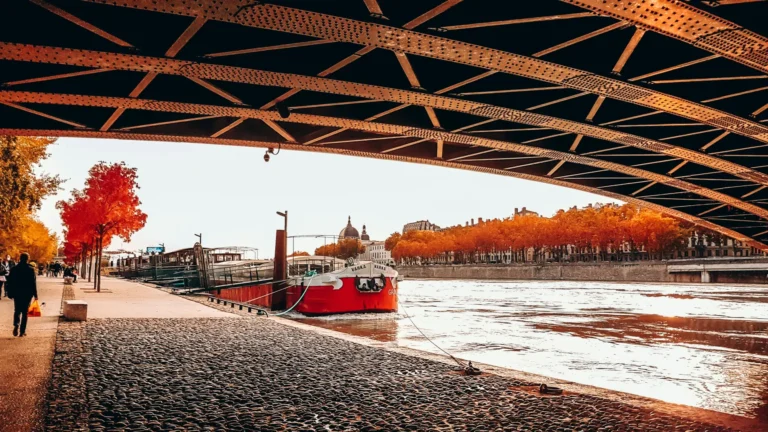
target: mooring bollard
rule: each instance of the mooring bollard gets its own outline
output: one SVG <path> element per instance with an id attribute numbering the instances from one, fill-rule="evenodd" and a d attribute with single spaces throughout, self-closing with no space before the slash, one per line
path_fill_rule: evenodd
<path id="1" fill-rule="evenodd" d="M 221 302 L 221 300 L 220 299 L 216 299 L 217 304 L 220 304 Z"/>
<path id="2" fill-rule="evenodd" d="M 251 313 L 252 312 L 252 308 L 250 307 L 248 307 L 248 313 Z"/>
<path id="3" fill-rule="evenodd" d="M 239 310 L 242 311 L 243 310 L 243 306 L 241 305 L 239 305 Z"/>

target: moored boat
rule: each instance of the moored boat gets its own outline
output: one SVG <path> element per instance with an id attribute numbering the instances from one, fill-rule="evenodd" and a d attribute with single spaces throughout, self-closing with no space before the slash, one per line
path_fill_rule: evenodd
<path id="1" fill-rule="evenodd" d="M 325 315 L 347 313 L 380 312 L 395 312 L 398 308 L 397 285 L 398 272 L 391 267 L 369 261 L 349 263 L 346 267 L 326 273 L 318 274 L 313 271 L 308 271 L 302 275 L 290 278 L 286 298 L 286 307 L 306 315 Z"/>

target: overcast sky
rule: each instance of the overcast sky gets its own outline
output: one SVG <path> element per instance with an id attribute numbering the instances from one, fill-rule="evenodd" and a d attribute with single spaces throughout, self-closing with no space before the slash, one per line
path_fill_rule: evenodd
<path id="1" fill-rule="evenodd" d="M 361 231 L 365 223 L 372 239 L 382 240 L 408 222 L 425 219 L 442 226 L 456 225 L 471 219 L 505 217 L 524 206 L 548 216 L 563 208 L 595 202 L 615 202 L 608 198 L 564 188 L 512 178 L 431 166 L 327 154 L 282 151 L 268 163 L 263 162 L 264 149 L 192 144 L 71 138 L 62 138 L 50 148 L 51 157 L 43 163 L 42 170 L 67 180 L 59 194 L 46 200 L 39 214 L 42 221 L 55 232 L 61 233 L 62 227 L 55 202 L 69 197 L 72 189 L 82 187 L 90 167 L 100 161 L 113 162 L 125 161 L 129 166 L 138 168 L 141 206 L 149 218 L 146 227 L 135 234 L 129 245 L 116 238 L 111 249 L 135 250 L 164 243 L 168 251 L 192 246 L 196 240 L 194 233 L 202 232 L 204 246 L 249 246 L 260 248 L 260 258 L 273 256 L 275 229 L 282 227 L 283 220 L 274 211 L 289 209 L 289 234 L 338 234 L 351 215 L 353 225 Z M 321 240 L 296 241 L 296 249 L 312 252 Z"/>

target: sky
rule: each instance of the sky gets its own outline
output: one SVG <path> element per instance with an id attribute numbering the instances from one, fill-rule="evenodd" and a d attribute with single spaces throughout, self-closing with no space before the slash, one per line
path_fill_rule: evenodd
<path id="1" fill-rule="evenodd" d="M 61 237 L 62 224 L 54 203 L 69 198 L 72 189 L 82 189 L 89 169 L 101 160 L 110 163 L 123 161 L 138 169 L 139 196 L 148 219 L 146 226 L 134 235 L 129 244 L 115 238 L 110 249 L 138 250 L 164 243 L 167 251 L 191 247 L 197 239 L 194 234 L 201 233 L 204 247 L 246 246 L 259 248 L 259 258 L 273 257 L 275 231 L 283 227 L 283 220 L 275 211 L 289 210 L 289 235 L 338 235 L 351 215 L 353 225 L 361 232 L 364 223 L 372 240 L 383 240 L 409 222 L 426 219 L 440 226 L 463 224 L 473 218 L 504 218 L 512 215 L 515 208 L 526 207 L 548 217 L 559 209 L 599 202 L 619 202 L 609 198 L 556 186 L 513 178 L 433 166 L 319 153 L 281 151 L 267 163 L 263 162 L 264 149 L 197 144 L 74 138 L 60 138 L 50 149 L 50 156 L 38 170 L 66 179 L 60 192 L 44 201 L 38 218 Z M 298 239 L 288 248 L 311 252 L 324 241 L 319 239 Z"/>

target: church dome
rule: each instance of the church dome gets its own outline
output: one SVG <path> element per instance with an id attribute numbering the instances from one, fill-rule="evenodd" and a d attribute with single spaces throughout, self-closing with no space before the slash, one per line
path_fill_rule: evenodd
<path id="1" fill-rule="evenodd" d="M 350 238 L 359 239 L 360 235 L 357 229 L 352 226 L 351 221 L 351 216 L 349 216 L 347 226 L 341 230 L 339 235 L 339 239 L 346 239 Z"/>
<path id="2" fill-rule="evenodd" d="M 370 238 L 366 231 L 366 225 L 363 225 L 363 230 L 360 239 L 364 241 L 369 241 L 370 239 Z"/>

